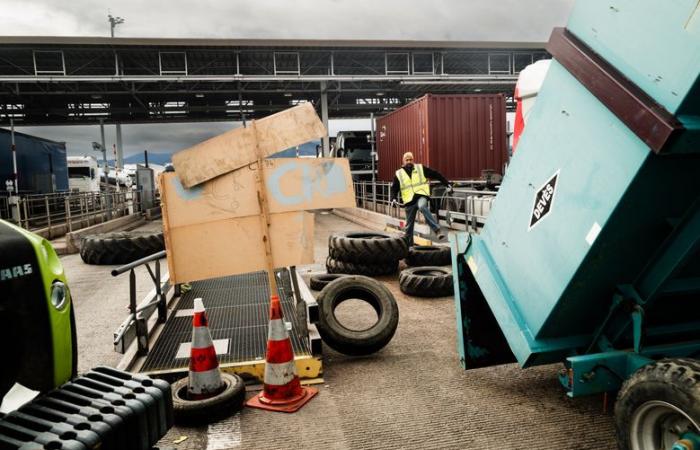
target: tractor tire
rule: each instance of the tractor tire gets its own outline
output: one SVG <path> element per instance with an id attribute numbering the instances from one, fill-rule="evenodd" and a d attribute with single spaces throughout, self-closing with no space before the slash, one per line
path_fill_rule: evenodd
<path id="1" fill-rule="evenodd" d="M 679 430 L 700 433 L 700 361 L 688 358 L 674 358 L 661 360 L 643 367 L 636 371 L 623 385 L 618 395 L 614 413 L 618 445 L 621 450 L 646 450 L 673 447 L 673 443 L 680 439 Z"/>
<path id="2" fill-rule="evenodd" d="M 334 274 L 329 273 L 325 274 L 321 274 L 315 275 L 310 277 L 310 289 L 317 291 L 321 291 L 326 285 L 335 280 L 347 276 L 344 274 Z"/>
<path id="3" fill-rule="evenodd" d="M 86 236 L 82 239 L 80 253 L 82 259 L 86 264 L 99 265 L 109 265 L 126 264 L 164 250 L 164 240 L 162 232 L 117 232 Z"/>
<path id="4" fill-rule="evenodd" d="M 326 261 L 326 269 L 328 274 L 338 274 L 361 275 L 372 277 L 395 274 L 398 270 L 398 261 L 389 262 L 380 264 L 364 264 L 349 262 L 338 260 L 328 257 Z"/>
<path id="5" fill-rule="evenodd" d="M 453 295 L 454 291 L 452 274 L 451 270 L 436 266 L 432 267 L 419 267 L 409 268 L 402 271 L 399 277 L 399 287 L 402 292 L 409 295 L 423 297 L 441 297 Z"/>
<path id="6" fill-rule="evenodd" d="M 319 333 L 326 344 L 338 352 L 352 356 L 373 354 L 386 346 L 391 340 L 398 326 L 399 316 L 398 306 L 391 292 L 381 283 L 365 276 L 348 276 L 332 282 L 322 290 L 317 300 L 319 305 L 320 315 L 317 325 Z M 351 330 L 342 325 L 335 316 L 335 309 L 344 301 L 350 299 L 363 300 L 371 305 L 377 314 L 377 322 L 369 328 L 362 330 Z"/>
<path id="7" fill-rule="evenodd" d="M 222 372 L 221 376 L 225 386 L 224 390 L 211 398 L 199 400 L 188 400 L 187 395 L 188 377 L 183 378 L 175 382 L 172 386 L 172 393 L 174 416 L 176 424 L 194 425 L 212 422 L 220 418 L 234 414 L 243 408 L 245 397 L 245 383 L 238 375 Z"/>
<path id="8" fill-rule="evenodd" d="M 442 266 L 451 265 L 451 252 L 450 247 L 444 246 L 414 246 L 409 248 L 408 255 L 405 260 L 406 264 L 411 267 L 434 266 Z"/>
<path id="9" fill-rule="evenodd" d="M 334 259 L 348 262 L 366 264 L 380 264 L 394 262 L 406 257 L 408 249 L 405 240 L 401 237 L 394 237 L 388 234 L 373 232 L 344 232 L 332 234 L 329 239 L 329 256 Z"/>

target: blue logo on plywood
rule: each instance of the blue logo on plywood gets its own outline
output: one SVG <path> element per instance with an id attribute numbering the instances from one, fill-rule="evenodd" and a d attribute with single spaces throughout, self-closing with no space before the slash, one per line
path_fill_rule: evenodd
<path id="1" fill-rule="evenodd" d="M 529 230 L 533 228 L 538 223 L 551 211 L 554 200 L 559 172 L 558 170 L 536 193 L 529 226 Z"/>

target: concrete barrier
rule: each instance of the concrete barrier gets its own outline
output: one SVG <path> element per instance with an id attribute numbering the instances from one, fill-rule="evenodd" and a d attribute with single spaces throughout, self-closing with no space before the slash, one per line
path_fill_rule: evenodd
<path id="1" fill-rule="evenodd" d="M 105 233 L 108 232 L 127 228 L 132 229 L 145 223 L 145 219 L 139 214 L 135 214 L 118 218 L 82 229 L 72 232 L 66 234 L 66 247 L 67 253 L 76 253 L 80 251 L 81 238 L 88 235 Z"/>

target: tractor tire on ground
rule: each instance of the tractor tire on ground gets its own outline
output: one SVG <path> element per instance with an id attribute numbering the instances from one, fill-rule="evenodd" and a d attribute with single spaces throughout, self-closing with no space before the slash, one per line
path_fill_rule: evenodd
<path id="1" fill-rule="evenodd" d="M 326 285 L 335 280 L 347 276 L 344 274 L 328 273 L 326 274 L 322 274 L 314 275 L 310 277 L 310 283 L 309 287 L 313 290 L 318 291 L 322 290 Z"/>
<path id="2" fill-rule="evenodd" d="M 440 297 L 453 295 L 454 291 L 452 274 L 451 270 L 435 266 L 419 267 L 409 268 L 402 271 L 399 277 L 399 286 L 401 291 L 406 294 L 414 296 L 427 297 Z"/>
<path id="3" fill-rule="evenodd" d="M 379 264 L 397 261 L 406 257 L 408 249 L 405 240 L 401 237 L 394 237 L 386 233 L 370 232 L 344 232 L 332 234 L 329 239 L 329 256 L 334 259 L 349 262 L 365 264 Z"/>
<path id="4" fill-rule="evenodd" d="M 80 253 L 82 259 L 86 264 L 101 265 L 107 265 L 126 264 L 164 250 L 164 240 L 162 232 L 116 232 L 87 236 L 82 239 Z"/>
<path id="5" fill-rule="evenodd" d="M 183 378 L 175 382 L 172 386 L 172 393 L 175 422 L 179 424 L 193 425 L 213 422 L 218 419 L 235 413 L 243 408 L 245 397 L 245 383 L 238 375 L 222 372 L 221 376 L 225 386 L 222 392 L 211 398 L 199 400 L 187 400 L 187 391 L 188 377 Z"/>
<path id="6" fill-rule="evenodd" d="M 673 443 L 681 439 L 680 435 L 687 431 L 700 434 L 700 361 L 688 358 L 674 358 L 661 360 L 643 367 L 633 374 L 622 386 L 615 405 L 615 420 L 618 445 L 621 450 L 647 450 L 673 447 Z"/>
<path id="7" fill-rule="evenodd" d="M 442 266 L 451 265 L 451 251 L 450 247 L 444 246 L 414 246 L 408 249 L 408 255 L 405 260 L 407 265 L 414 267 L 429 266 Z"/>
<path id="8" fill-rule="evenodd" d="M 390 275 L 396 273 L 398 269 L 398 261 L 388 262 L 380 264 L 365 264 L 355 263 L 338 260 L 328 257 L 326 261 L 326 269 L 329 274 L 339 274 L 362 275 L 372 277 L 386 275 Z"/>
<path id="9" fill-rule="evenodd" d="M 319 333 L 326 344 L 338 352 L 350 355 L 367 355 L 377 352 L 390 342 L 398 326 L 399 314 L 398 306 L 391 292 L 381 283 L 365 276 L 348 276 L 332 282 L 322 290 L 317 300 L 319 305 L 320 317 L 317 325 Z M 368 329 L 360 330 L 351 330 L 342 325 L 335 316 L 335 309 L 343 302 L 351 299 L 364 300 L 374 308 L 378 318 L 376 323 Z"/>

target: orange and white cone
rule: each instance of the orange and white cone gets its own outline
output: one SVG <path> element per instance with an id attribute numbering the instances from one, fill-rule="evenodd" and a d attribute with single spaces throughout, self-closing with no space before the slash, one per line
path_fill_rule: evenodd
<path id="1" fill-rule="evenodd" d="M 219 365 L 215 349 L 208 326 L 208 320 L 201 298 L 195 298 L 194 303 L 193 329 L 189 370 L 188 391 L 188 399 L 195 400 L 208 398 L 217 394 L 223 390 L 224 386 L 219 369 Z"/>
<path id="2" fill-rule="evenodd" d="M 301 386 L 296 370 L 292 345 L 283 318 L 281 305 L 278 295 L 272 295 L 270 305 L 270 317 L 264 378 L 264 388 L 261 393 L 248 400 L 247 406 L 268 410 L 292 413 L 297 411 L 317 393 L 317 389 Z"/>

